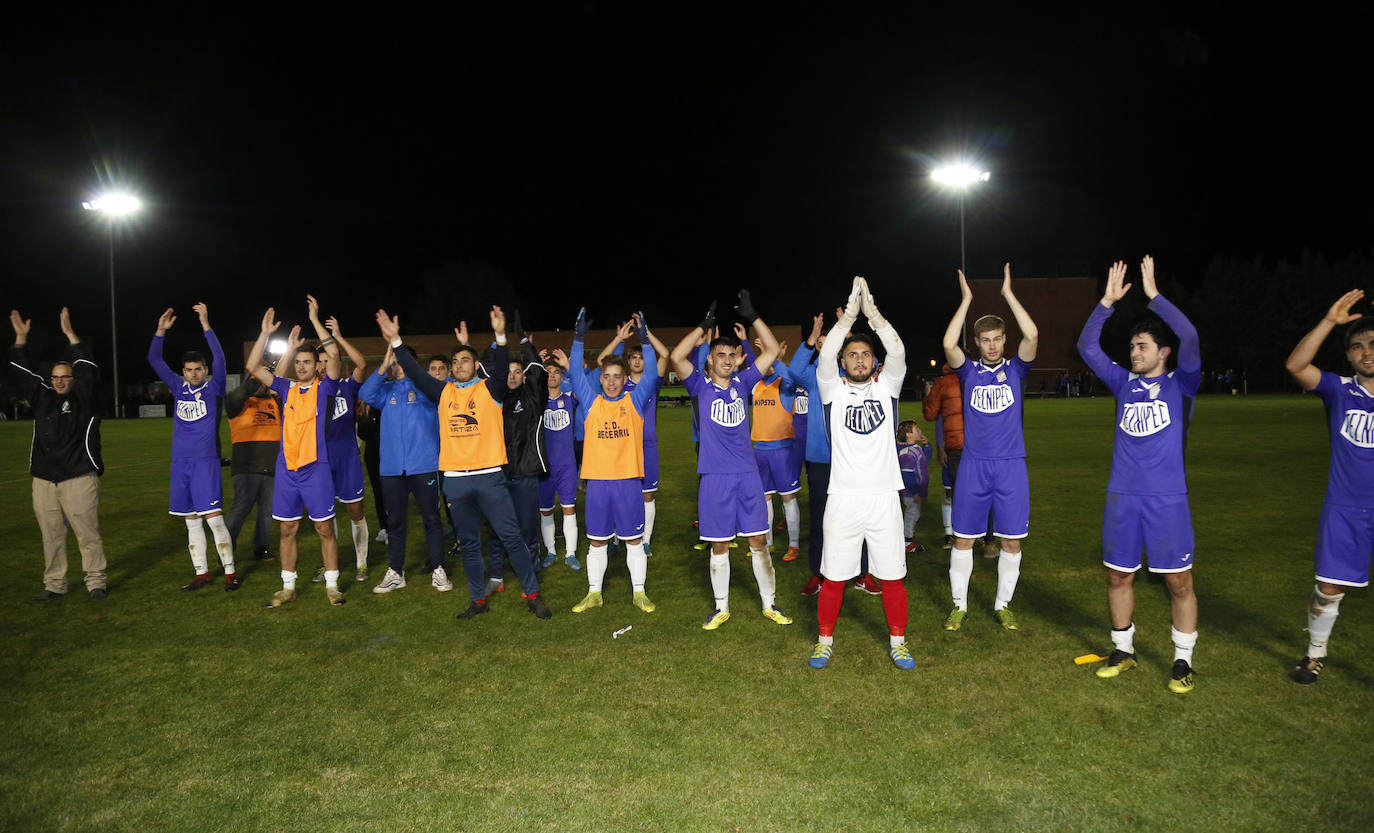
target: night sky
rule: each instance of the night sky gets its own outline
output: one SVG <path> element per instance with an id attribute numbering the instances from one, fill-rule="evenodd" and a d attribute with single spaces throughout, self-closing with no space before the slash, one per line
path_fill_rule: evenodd
<path id="1" fill-rule="evenodd" d="M 628 15 L 604 3 L 427 18 L 394 13 L 385 6 L 331 6 L 312 17 L 129 18 L 127 11 L 12 27 L 0 56 L 4 187 L 0 197 L 0 264 L 6 302 L 55 332 L 57 307 L 70 304 L 78 331 L 109 355 L 109 315 L 105 228 L 79 206 L 109 180 L 136 189 L 150 207 L 115 240 L 121 375 L 127 382 L 148 373 L 141 357 L 162 307 L 185 312 L 174 334 L 193 340 L 192 301 L 205 299 L 225 343 L 251 337 L 266 305 L 291 322 L 304 320 L 303 293 L 313 291 L 351 334 L 376 335 L 370 314 L 379 305 L 443 325 L 477 317 L 492 298 L 424 287 L 463 276 L 485 296 L 514 293 L 530 328 L 568 327 L 582 302 L 606 323 L 642 306 L 655 324 L 693 324 L 708 300 L 750 286 L 766 319 L 796 323 L 843 300 L 850 276 L 863 273 L 907 341 L 936 341 L 957 299 L 958 201 L 926 178 L 936 160 L 968 157 L 993 173 L 965 204 L 969 274 L 993 278 L 1007 259 L 1019 277 L 1099 276 L 1113 259 L 1155 254 L 1164 278 L 1194 285 L 1214 257 L 1298 257 L 1306 248 L 1338 257 L 1370 246 L 1374 221 L 1366 121 L 1371 75 L 1353 26 L 1241 28 L 1226 19 L 1029 26 L 944 25 L 798 5 L 750 18 L 701 6 Z"/>

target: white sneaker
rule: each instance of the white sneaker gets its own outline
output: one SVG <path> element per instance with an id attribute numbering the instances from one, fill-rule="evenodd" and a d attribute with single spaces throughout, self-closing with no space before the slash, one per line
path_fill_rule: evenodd
<path id="1" fill-rule="evenodd" d="M 373 588 L 373 593 L 387 593 L 406 586 L 406 581 L 403 573 L 398 573 L 389 567 L 381 582 Z"/>
<path id="2" fill-rule="evenodd" d="M 435 589 L 440 592 L 446 592 L 453 589 L 452 583 L 447 576 L 444 567 L 440 566 L 435 568 L 431 575 L 432 584 Z"/>
<path id="3" fill-rule="evenodd" d="M 383 527 L 374 538 L 375 542 L 384 544 L 388 542 L 388 532 Z"/>

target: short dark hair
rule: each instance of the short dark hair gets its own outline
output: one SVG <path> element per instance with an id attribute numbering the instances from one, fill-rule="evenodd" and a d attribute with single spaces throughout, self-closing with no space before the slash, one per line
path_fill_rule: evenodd
<path id="1" fill-rule="evenodd" d="M 301 353 L 309 353 L 314 359 L 320 351 L 309 345 L 301 344 L 293 354 L 293 359 Z"/>
<path id="2" fill-rule="evenodd" d="M 638 354 L 642 356 L 643 350 L 642 345 L 634 345 L 626 348 L 623 355 L 627 358 L 632 355 Z"/>
<path id="3" fill-rule="evenodd" d="M 208 365 L 203 354 L 198 351 L 192 350 L 188 350 L 183 353 L 181 361 L 183 367 L 189 363 L 199 363 L 208 367 Z"/>
<path id="4" fill-rule="evenodd" d="M 469 345 L 464 345 L 460 344 L 454 346 L 451 352 L 450 361 L 454 360 L 462 353 L 466 352 L 472 355 L 474 362 L 480 364 L 480 355 L 475 349 Z"/>
<path id="5" fill-rule="evenodd" d="M 1344 334 L 1344 348 L 1348 349 L 1354 337 L 1364 332 L 1374 332 L 1374 318 L 1366 316 L 1356 320 L 1347 327 Z"/>
<path id="6" fill-rule="evenodd" d="M 1006 333 L 1006 325 L 1004 320 L 999 316 L 992 314 L 988 314 L 977 319 L 973 324 L 975 337 L 980 336 L 986 332 L 999 329 Z"/>
<path id="7" fill-rule="evenodd" d="M 713 339 L 710 343 L 707 351 L 712 353 L 717 346 L 726 346 L 733 350 L 741 346 L 739 339 L 733 336 L 721 335 Z"/>
<path id="8" fill-rule="evenodd" d="M 431 364 L 436 361 L 439 361 L 447 366 L 451 360 L 440 354 L 434 354 L 427 359 L 426 365 Z"/>
<path id="9" fill-rule="evenodd" d="M 874 343 L 872 338 L 869 334 L 862 332 L 850 332 L 841 344 L 840 353 L 842 357 L 849 344 L 857 342 L 861 342 L 867 345 L 871 351 L 874 349 Z"/>
<path id="10" fill-rule="evenodd" d="M 1152 315 L 1137 322 L 1130 330 L 1129 337 L 1133 341 L 1137 335 L 1149 334 L 1159 347 L 1169 347 L 1172 351 L 1176 345 L 1174 334 L 1161 318 Z"/>
<path id="11" fill-rule="evenodd" d="M 603 372 L 608 368 L 614 366 L 620 368 L 623 375 L 628 376 L 630 372 L 628 365 L 627 359 L 623 356 L 612 354 L 601 360 L 600 367 Z"/>

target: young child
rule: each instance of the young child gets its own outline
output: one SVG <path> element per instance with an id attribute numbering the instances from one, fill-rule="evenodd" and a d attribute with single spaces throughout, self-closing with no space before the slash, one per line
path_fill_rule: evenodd
<path id="1" fill-rule="evenodd" d="M 931 447 L 914 420 L 904 420 L 899 425 L 896 433 L 898 456 L 904 487 L 900 492 L 904 518 L 904 535 L 906 542 L 906 554 L 924 552 L 924 547 L 913 540 L 915 526 L 921 515 L 921 508 L 927 494 L 929 479 L 928 465 L 931 455 Z"/>

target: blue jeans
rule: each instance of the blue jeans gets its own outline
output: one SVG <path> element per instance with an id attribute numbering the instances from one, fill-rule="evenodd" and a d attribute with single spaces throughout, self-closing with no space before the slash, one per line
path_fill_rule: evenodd
<path id="1" fill-rule="evenodd" d="M 441 565 L 443 552 L 443 531 L 438 505 L 439 495 L 438 472 L 390 476 L 383 476 L 381 493 L 387 519 L 389 568 L 402 574 L 405 561 L 408 511 L 407 498 L 413 495 L 421 515 L 426 540 L 427 564 L 431 569 Z"/>
<path id="2" fill-rule="evenodd" d="M 508 478 L 507 487 L 511 496 L 521 536 L 530 553 L 538 553 L 541 537 L 538 491 L 539 481 L 536 477 L 524 476 L 513 478 Z M 498 536 L 494 536 L 489 543 L 488 565 L 490 577 L 500 579 L 503 575 L 505 562 L 509 557 Z"/>
<path id="3" fill-rule="evenodd" d="M 480 518 L 485 516 L 495 537 L 501 541 L 526 595 L 538 594 L 539 588 L 531 554 L 521 536 L 505 473 L 497 471 L 491 473 L 443 478 L 443 494 L 456 533 L 471 600 L 480 601 L 485 598 L 485 576 L 480 537 Z"/>

